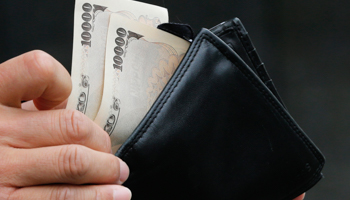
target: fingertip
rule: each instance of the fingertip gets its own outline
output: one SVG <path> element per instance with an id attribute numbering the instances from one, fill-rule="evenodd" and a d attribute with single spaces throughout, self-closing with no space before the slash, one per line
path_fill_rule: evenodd
<path id="1" fill-rule="evenodd" d="M 46 87 L 42 93 L 39 97 L 33 100 L 34 104 L 38 110 L 47 110 L 52 109 L 60 105 L 68 98 L 70 94 L 72 89 L 72 85 L 70 76 L 68 72 L 60 62 L 46 52 L 39 50 L 35 50 L 28 53 L 33 59 L 35 64 L 32 65 L 29 71 L 32 77 L 35 77 L 34 80 L 41 80 Z"/>
<path id="2" fill-rule="evenodd" d="M 120 175 L 119 179 L 117 183 L 118 184 L 122 184 L 127 180 L 129 176 L 130 170 L 128 166 L 123 160 L 119 159 Z"/>
<path id="3" fill-rule="evenodd" d="M 119 188 L 114 188 L 113 191 L 113 200 L 130 200 L 132 196 L 132 194 L 130 190 L 131 189 L 129 189 L 125 187 L 117 187 Z"/>
<path id="4" fill-rule="evenodd" d="M 25 101 L 34 100 L 34 105 L 40 110 L 45 110 L 50 109 L 62 103 L 70 94 L 72 87 L 71 79 L 67 70 L 55 59 L 50 55 L 43 51 L 39 50 L 35 50 L 23 54 L 0 64 L 1 69 L 0 74 L 1 81 L 0 86 L 0 103 L 7 106 L 21 108 L 21 101 Z"/>

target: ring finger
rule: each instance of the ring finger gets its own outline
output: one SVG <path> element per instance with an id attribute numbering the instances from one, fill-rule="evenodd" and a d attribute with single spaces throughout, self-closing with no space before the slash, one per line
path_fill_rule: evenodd
<path id="1" fill-rule="evenodd" d="M 4 114 L 0 116 L 0 136 L 2 136 L 2 142 L 9 146 L 17 148 L 32 148 L 70 144 L 80 144 L 99 151 L 110 153 L 111 151 L 111 142 L 108 134 L 84 115 L 78 111 L 68 110 L 34 111 L 27 111 L 20 109 L 3 106 L 0 105 L 0 112 Z"/>

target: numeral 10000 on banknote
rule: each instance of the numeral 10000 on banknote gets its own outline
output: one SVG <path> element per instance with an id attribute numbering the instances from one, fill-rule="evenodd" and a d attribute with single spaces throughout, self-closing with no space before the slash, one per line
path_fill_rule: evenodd
<path id="1" fill-rule="evenodd" d="M 90 23 L 91 20 L 94 20 L 91 14 L 91 11 L 95 12 L 94 13 L 98 10 L 104 11 L 107 7 L 96 5 L 92 5 L 88 3 L 84 3 L 86 4 L 83 4 L 82 8 L 84 12 L 82 15 L 83 22 L 82 26 L 83 32 L 81 35 L 81 36 L 83 40 L 81 41 L 82 45 L 87 45 L 91 47 L 91 34 L 90 32 L 92 28 L 92 26 Z"/>

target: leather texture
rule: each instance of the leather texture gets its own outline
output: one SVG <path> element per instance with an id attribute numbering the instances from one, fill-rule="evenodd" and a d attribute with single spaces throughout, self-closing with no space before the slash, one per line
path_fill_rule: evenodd
<path id="1" fill-rule="evenodd" d="M 219 37 L 238 54 L 243 61 L 251 68 L 264 83 L 281 103 L 283 104 L 282 100 L 275 87 L 272 80 L 268 74 L 264 64 L 261 60 L 245 28 L 239 19 L 235 18 L 236 19 L 226 21 L 214 27 L 210 30 Z"/>
<path id="2" fill-rule="evenodd" d="M 158 25 L 158 27 L 157 28 L 172 34 L 177 36 L 190 42 L 192 42 L 194 38 L 194 34 L 193 30 L 190 25 L 185 24 L 171 23 L 165 23 Z"/>
<path id="3" fill-rule="evenodd" d="M 324 157 L 293 119 L 283 105 L 267 73 L 251 42 L 242 42 L 244 37 L 250 39 L 243 26 L 237 18 L 214 27 L 211 31 L 204 29 L 197 35 L 181 64 L 145 117 L 133 133 L 116 154 L 129 165 L 131 173 L 125 184 L 133 193 L 133 199 L 152 200 L 206 199 L 211 200 L 291 200 L 315 185 L 322 177 L 321 171 L 324 164 Z"/>

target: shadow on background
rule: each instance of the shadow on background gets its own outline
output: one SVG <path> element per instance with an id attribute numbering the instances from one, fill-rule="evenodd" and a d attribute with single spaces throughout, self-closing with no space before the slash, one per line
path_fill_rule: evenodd
<path id="1" fill-rule="evenodd" d="M 300 125 L 326 156 L 327 161 L 324 171 L 325 179 L 307 193 L 306 199 L 328 200 L 333 199 L 347 199 L 350 182 L 350 160 L 347 156 L 350 152 L 350 138 L 348 134 L 350 127 L 350 93 L 349 89 L 350 83 L 350 11 L 350 1 L 325 1 L 303 0 L 286 1 L 256 0 L 249 1 L 219 0 L 214 1 L 200 0 L 193 1 L 179 0 L 175 1 L 163 0 L 145 0 L 145 2 L 167 7 L 169 11 L 171 21 L 191 24 L 197 33 L 201 27 L 210 28 L 223 21 L 236 17 L 242 20 L 252 39 L 291 114 Z M 51 0 L 2 0 L 0 4 L 1 28 L 0 33 L 0 62 L 33 49 L 41 49 L 51 54 L 65 66 L 70 71 L 72 48 L 74 5 L 74 0 L 57 1 Z"/>

